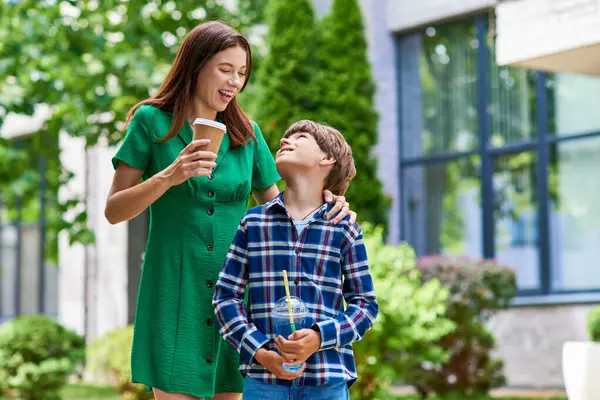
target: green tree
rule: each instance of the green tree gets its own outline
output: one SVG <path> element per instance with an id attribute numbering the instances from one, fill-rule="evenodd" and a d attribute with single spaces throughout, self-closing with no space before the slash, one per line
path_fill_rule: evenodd
<path id="1" fill-rule="evenodd" d="M 39 185 L 41 178 L 37 168 L 41 158 L 46 164 L 48 206 L 53 209 L 49 216 L 50 230 L 48 243 L 52 244 L 59 230 L 68 230 L 72 241 L 89 242 L 94 238 L 86 228 L 86 215 L 81 198 L 62 199 L 59 203 L 56 193 L 72 176 L 59 162 L 60 148 L 58 144 L 59 132 L 84 139 L 89 147 L 102 140 L 114 145 L 123 137 L 126 113 L 131 106 L 150 95 L 161 83 L 183 38 L 196 25 L 207 20 L 221 19 L 244 32 L 259 19 L 261 15 L 236 15 L 214 1 L 105 0 L 101 1 L 53 1 L 21 0 L 17 1 L 0 1 L 0 126 L 9 112 L 32 115 L 36 105 L 47 104 L 52 113 L 36 137 L 22 142 L 20 148 L 12 141 L 0 140 L 0 188 L 4 204 L 12 218 L 19 202 L 29 211 L 25 217 L 32 219 L 39 217 Z M 244 1 L 240 10 L 247 8 L 253 1 Z"/>
<path id="2" fill-rule="evenodd" d="M 382 185 L 377 176 L 377 162 L 371 150 L 377 141 L 378 127 L 378 117 L 374 104 L 375 85 L 373 81 L 370 65 L 367 56 L 367 45 L 361 9 L 357 0 L 333 0 L 331 12 L 321 21 L 319 30 L 322 34 L 319 50 L 320 67 L 316 80 L 320 91 L 318 119 L 340 130 L 352 147 L 358 174 L 351 184 L 346 195 L 353 209 L 357 211 L 359 218 L 383 226 L 387 226 L 389 199 L 384 195 Z"/>
<path id="3" fill-rule="evenodd" d="M 299 119 L 313 118 L 317 109 L 318 92 L 314 80 L 316 61 L 314 50 L 316 45 L 314 11 L 310 0 L 270 0 L 265 9 L 265 20 L 268 26 L 266 41 L 268 53 L 261 61 L 261 67 L 256 78 L 259 91 L 255 118 L 259 124 L 267 142 L 272 150 L 278 149 L 280 140 L 287 127 Z"/>

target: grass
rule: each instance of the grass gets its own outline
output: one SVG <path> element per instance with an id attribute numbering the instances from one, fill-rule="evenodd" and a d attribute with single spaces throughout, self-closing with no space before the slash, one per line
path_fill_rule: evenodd
<path id="1" fill-rule="evenodd" d="M 119 400 L 120 396 L 116 393 L 115 389 L 111 387 L 87 385 L 85 384 L 69 384 L 62 391 L 63 400 Z"/>

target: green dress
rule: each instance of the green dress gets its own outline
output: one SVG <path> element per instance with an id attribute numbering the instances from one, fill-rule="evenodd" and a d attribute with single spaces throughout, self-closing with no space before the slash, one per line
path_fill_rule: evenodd
<path id="1" fill-rule="evenodd" d="M 243 379 L 238 371 L 239 353 L 220 337 L 211 301 L 215 283 L 237 228 L 247 206 L 247 201 L 251 191 L 267 188 L 280 179 L 272 156 L 257 125 L 253 123 L 257 140 L 237 148 L 231 148 L 229 136 L 225 135 L 219 150 L 213 174 L 208 177 L 194 177 L 179 185 L 171 188 L 150 207 L 150 227 L 137 302 L 131 364 L 133 381 L 168 392 L 183 393 L 202 398 L 211 398 L 215 392 L 243 392 Z M 131 121 L 124 141 L 112 161 L 115 169 L 119 160 L 137 169 L 144 171 L 143 178 L 147 179 L 170 165 L 192 138 L 193 132 L 188 122 L 177 136 L 161 144 L 154 143 L 167 133 L 171 125 L 172 115 L 145 104 L 137 110 Z"/>

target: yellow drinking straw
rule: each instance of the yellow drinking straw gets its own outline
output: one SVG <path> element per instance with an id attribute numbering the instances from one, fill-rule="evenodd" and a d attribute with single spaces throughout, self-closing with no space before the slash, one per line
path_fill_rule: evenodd
<path id="1" fill-rule="evenodd" d="M 295 325 L 292 314 L 292 307 L 288 280 L 287 275 L 287 271 L 283 269 L 283 274 L 285 285 L 286 296 L 288 303 L 288 309 L 290 322 L 292 333 L 296 331 L 295 326 Z"/>

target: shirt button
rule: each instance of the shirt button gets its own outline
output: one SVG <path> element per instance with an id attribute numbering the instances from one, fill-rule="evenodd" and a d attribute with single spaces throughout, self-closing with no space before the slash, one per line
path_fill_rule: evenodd
<path id="1" fill-rule="evenodd" d="M 213 180 L 214 178 L 214 173 L 211 173 L 208 177 L 209 180 Z"/>
<path id="2" fill-rule="evenodd" d="M 206 321 L 206 322 L 208 326 L 212 326 L 213 322 L 214 321 L 210 318 L 209 317 Z"/>
<path id="3" fill-rule="evenodd" d="M 207 212 L 208 215 L 212 216 L 214 214 L 214 210 L 212 209 L 208 209 Z"/>
<path id="4" fill-rule="evenodd" d="M 214 198 L 215 193 L 212 191 L 211 190 L 208 194 L 208 196 L 212 198 L 213 196 Z"/>
<path id="5" fill-rule="evenodd" d="M 210 280 L 209 279 L 206 283 L 207 288 L 212 288 L 213 284 L 214 283 Z"/>
<path id="6" fill-rule="evenodd" d="M 210 356 L 206 358 L 206 362 L 210 364 L 211 362 L 212 364 L 212 359 L 213 361 L 212 356 L 211 358 Z"/>
<path id="7" fill-rule="evenodd" d="M 215 247 L 211 244 L 210 243 L 207 247 L 208 251 L 212 251 L 214 248 Z"/>

